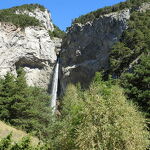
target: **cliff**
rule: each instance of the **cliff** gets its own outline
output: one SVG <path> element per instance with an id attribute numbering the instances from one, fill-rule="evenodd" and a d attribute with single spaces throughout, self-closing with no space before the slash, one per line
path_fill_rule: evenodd
<path id="1" fill-rule="evenodd" d="M 75 83 L 80 82 L 81 84 L 88 85 L 96 71 L 98 71 L 102 69 L 107 69 L 109 64 L 108 65 L 108 61 L 109 53 L 111 48 L 115 42 L 119 41 L 120 38 L 124 30 L 126 30 L 128 26 L 127 21 L 130 17 L 130 13 L 129 9 L 125 9 L 120 12 L 116 12 L 104 15 L 99 18 L 85 24 L 81 24 L 77 23 L 72 26 L 69 30 L 62 46 L 63 47 L 61 55 L 62 69 L 62 87 L 66 87 L 64 86 L 69 82 Z"/>
<path id="2" fill-rule="evenodd" d="M 54 32 L 55 28 L 52 22 L 51 15 L 48 10 L 42 7 L 31 5 L 33 6 L 23 6 L 10 9 L 13 13 L 20 15 L 26 15 L 34 18 L 39 21 L 40 25 L 34 26 L 29 25 L 22 28 L 18 26 L 11 23 L 5 21 L 1 21 L 0 26 L 0 76 L 3 77 L 5 76 L 7 72 L 11 72 L 16 75 L 16 71 L 19 67 L 23 67 L 26 72 L 27 83 L 32 86 L 38 86 L 46 88 L 51 87 L 53 72 L 57 57 L 57 55 L 61 50 L 60 59 L 60 74 L 59 76 L 60 86 L 63 91 L 69 82 L 74 83 L 80 82 L 83 86 L 87 87 L 90 82 L 96 71 L 105 70 L 109 69 L 109 55 L 112 47 L 115 43 L 119 41 L 121 37 L 123 32 L 128 28 L 128 20 L 130 19 L 131 13 L 134 9 L 128 8 L 122 9 L 118 11 L 104 14 L 92 20 L 90 20 L 85 23 L 75 23 L 68 29 L 67 34 L 63 39 L 62 47 L 61 44 L 61 39 L 52 37 L 54 35 L 58 32 Z M 150 8 L 150 2 L 144 3 L 135 9 L 134 11 L 138 11 L 143 12 Z"/>
<path id="3" fill-rule="evenodd" d="M 23 10 L 19 9 L 19 6 L 18 9 L 14 12 L 17 14 L 23 14 L 27 15 L 31 17 L 34 17 L 39 20 L 42 25 L 48 30 L 53 31 L 54 29 L 53 23 L 52 22 L 51 15 L 48 10 L 44 8 L 42 11 L 41 9 L 37 7 L 31 11 L 27 10 Z"/>
<path id="4" fill-rule="evenodd" d="M 22 13 L 20 14 L 25 14 L 36 18 L 37 19 L 38 19 L 41 24 L 40 26 L 30 26 L 26 27 L 23 29 L 8 22 L 1 22 L 0 25 L 0 76 L 3 77 L 5 76 L 7 72 L 10 72 L 17 76 L 16 71 L 19 67 L 23 67 L 26 73 L 26 77 L 28 85 L 33 86 L 37 86 L 42 87 L 47 89 L 50 84 L 51 84 L 51 80 L 53 73 L 53 69 L 57 58 L 56 53 L 60 48 L 61 39 L 55 38 L 51 38 L 49 35 L 49 31 L 53 31 L 54 29 L 52 21 L 51 23 L 51 18 L 49 13 L 48 13 L 47 9 L 41 11 L 38 7 L 36 8 L 30 12 L 27 10 L 20 10 L 18 7 L 15 12 L 17 14 Z"/>
<path id="5" fill-rule="evenodd" d="M 144 3 L 138 7 L 128 8 L 107 14 L 101 15 L 98 18 L 92 19 L 86 22 L 85 24 L 82 20 L 80 24 L 80 18 L 86 20 L 86 14 L 85 16 L 81 16 L 79 19 L 74 19 L 79 21 L 74 22 L 70 28 L 68 30 L 67 35 L 63 42 L 62 46 L 61 59 L 61 65 L 62 69 L 60 75 L 61 86 L 62 90 L 64 90 L 67 84 L 70 83 L 76 83 L 80 82 L 83 87 L 87 87 L 95 74 L 95 72 L 103 70 L 108 70 L 109 68 L 109 56 L 113 45 L 120 40 L 123 33 L 127 28 L 128 30 L 128 22 L 130 19 L 131 14 L 134 12 L 145 12 L 145 11 L 150 9 L 150 3 L 148 2 L 149 3 Z M 90 15 L 93 13 L 89 14 Z"/>

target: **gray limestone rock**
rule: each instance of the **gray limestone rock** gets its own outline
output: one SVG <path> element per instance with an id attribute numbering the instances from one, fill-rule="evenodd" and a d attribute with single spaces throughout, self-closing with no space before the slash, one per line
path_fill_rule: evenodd
<path id="1" fill-rule="evenodd" d="M 127 29 L 128 28 L 128 24 L 127 22 L 130 18 L 130 9 L 124 9 L 124 10 L 103 15 L 93 21 L 90 21 L 85 24 L 83 24 L 77 23 L 72 25 L 68 30 L 67 35 L 62 45 L 61 59 L 61 63 L 60 78 L 62 91 L 63 91 L 68 83 L 76 83 L 80 82 L 82 86 L 87 87 L 91 81 L 96 71 L 99 71 L 103 69 L 106 70 L 109 68 L 109 57 L 110 51 L 113 45 L 120 40 L 120 38 L 122 35 L 123 31 Z M 147 10 L 150 10 L 150 3 L 148 2 L 147 2 L 138 7 L 135 11 L 144 12 Z"/>
<path id="2" fill-rule="evenodd" d="M 27 83 L 31 86 L 39 86 L 44 88 L 48 88 L 49 83 L 50 84 L 53 73 L 53 69 L 57 58 L 55 50 L 56 52 L 56 46 L 59 45 L 54 43 L 56 42 L 52 40 L 49 36 L 48 32 L 45 28 L 41 27 L 28 27 L 23 30 L 20 29 L 11 24 L 5 23 L 0 23 L 0 77 L 4 77 L 5 76 L 7 72 L 12 72 L 15 76 L 16 74 L 16 69 L 20 67 L 23 67 L 26 72 Z"/>
<path id="3" fill-rule="evenodd" d="M 96 71 L 98 71 L 102 69 L 107 69 L 109 64 L 108 65 L 108 61 L 109 53 L 111 48 L 115 42 L 119 41 L 120 38 L 124 30 L 128 29 L 127 21 L 130 17 L 130 9 L 126 9 L 119 12 L 116 12 L 104 15 L 97 19 L 91 22 L 87 22 L 87 23 L 83 25 L 78 23 L 79 24 L 75 24 L 69 28 L 66 39 L 64 41 L 62 46 L 61 59 L 61 63 L 62 69 L 60 74 L 61 78 L 61 84 L 62 90 L 69 82 L 74 83 L 80 82 L 82 85 L 87 86 L 88 84 L 91 80 Z"/>

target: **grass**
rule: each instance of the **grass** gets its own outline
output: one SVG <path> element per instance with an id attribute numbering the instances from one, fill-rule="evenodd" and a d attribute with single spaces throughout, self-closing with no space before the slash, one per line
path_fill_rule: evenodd
<path id="1" fill-rule="evenodd" d="M 12 140 L 13 138 L 14 142 L 18 142 L 21 141 L 22 138 L 26 136 L 28 136 L 28 134 L 20 130 L 14 128 L 8 125 L 1 121 L 0 122 L 0 139 L 2 139 L 11 133 L 12 133 Z M 31 142 L 33 145 L 37 145 L 39 142 L 38 138 L 34 137 L 31 137 Z"/>

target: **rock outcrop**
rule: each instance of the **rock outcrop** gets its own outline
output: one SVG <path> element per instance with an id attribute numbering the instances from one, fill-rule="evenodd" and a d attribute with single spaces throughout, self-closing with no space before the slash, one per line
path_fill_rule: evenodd
<path id="1" fill-rule="evenodd" d="M 83 86 L 87 86 L 88 84 L 91 80 L 96 71 L 98 71 L 102 69 L 107 69 L 108 67 L 108 59 L 109 53 L 111 48 L 115 42 L 119 41 L 120 38 L 124 30 L 127 29 L 128 25 L 127 26 L 127 21 L 130 17 L 130 11 L 129 9 L 125 9 L 125 10 L 118 12 L 108 14 L 104 15 L 97 19 L 91 22 L 87 22 L 87 23 L 83 25 L 78 23 L 79 24 L 74 24 L 69 30 L 67 34 L 67 36 L 63 43 L 62 47 L 61 58 L 62 71 L 61 74 L 61 86 L 63 90 L 68 82 L 75 83 L 80 82 Z"/>
<path id="2" fill-rule="evenodd" d="M 47 11 L 49 10 L 43 8 L 42 11 L 39 7 L 35 7 L 35 9 L 31 9 L 31 11 L 23 9 L 22 9 L 18 8 L 15 12 L 17 14 L 25 14 L 29 16 L 34 17 L 40 21 L 41 25 L 40 27 L 33 27 L 31 26 L 24 29 L 22 29 L 10 23 L 0 22 L 0 77 L 4 77 L 7 73 L 8 72 L 10 72 L 16 76 L 17 76 L 17 71 L 16 71 L 19 67 L 23 67 L 26 73 L 26 78 L 28 85 L 33 86 L 38 86 L 47 89 L 51 87 L 51 84 L 53 76 L 53 72 L 57 58 L 57 54 L 60 50 L 61 44 L 61 39 L 57 38 L 51 38 L 49 35 L 49 31 L 53 32 L 54 28 L 51 18 L 51 14 Z"/>
<path id="3" fill-rule="evenodd" d="M 42 87 L 47 88 L 51 81 L 51 80 L 53 73 L 53 69 L 57 58 L 56 53 L 56 46 L 58 46 L 58 44 L 55 45 L 55 40 L 52 40 L 49 36 L 48 31 L 41 27 L 28 27 L 23 30 L 25 31 L 23 31 L 19 28 L 18 28 L 11 24 L 5 23 L 0 23 L 0 75 L 1 77 L 5 76 L 7 72 L 12 72 L 15 76 L 16 74 L 16 69 L 20 67 L 23 67 L 26 72 L 27 83 L 31 86 L 38 86 Z"/>
<path id="4" fill-rule="evenodd" d="M 144 3 L 140 6 L 139 7 L 137 10 L 141 12 L 146 12 L 146 10 L 150 10 L 150 2 L 146 2 L 148 3 Z"/>
<path id="5" fill-rule="evenodd" d="M 107 70 L 109 66 L 109 55 L 111 47 L 119 40 L 124 30 L 128 28 L 127 22 L 130 18 L 130 9 L 125 9 L 121 11 L 108 14 L 102 16 L 92 21 L 87 22 L 86 24 L 82 24 L 78 23 L 72 25 L 68 30 L 67 35 L 63 41 L 62 47 L 61 44 L 62 40 L 58 38 L 50 38 L 48 31 L 53 32 L 54 28 L 53 24 L 51 20 L 51 16 L 46 8 L 44 11 L 37 7 L 31 11 L 18 9 L 15 13 L 18 14 L 25 14 L 34 17 L 40 21 L 42 26 L 40 27 L 27 27 L 23 30 L 14 26 L 14 25 L 7 23 L 0 23 L 0 77 L 4 77 L 7 72 L 11 72 L 16 76 L 16 71 L 18 67 L 23 67 L 26 72 L 27 83 L 32 86 L 38 86 L 46 88 L 51 84 L 51 79 L 53 75 L 54 67 L 57 59 L 57 55 L 61 52 L 60 59 L 60 72 L 59 79 L 61 90 L 64 90 L 66 86 L 69 82 L 74 83 L 80 82 L 84 87 L 87 87 L 95 73 L 95 72 L 103 69 Z M 136 10 L 142 12 L 150 8 L 150 3 L 144 3 Z"/>

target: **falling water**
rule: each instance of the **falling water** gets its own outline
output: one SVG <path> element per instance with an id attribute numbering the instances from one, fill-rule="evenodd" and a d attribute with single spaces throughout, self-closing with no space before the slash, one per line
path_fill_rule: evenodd
<path id="1" fill-rule="evenodd" d="M 57 106 L 56 102 L 57 100 L 57 96 L 58 82 L 59 67 L 59 59 L 58 59 L 55 67 L 53 79 L 52 88 L 52 94 L 51 92 L 52 97 L 51 102 L 51 106 L 53 114 L 55 113 Z"/>

